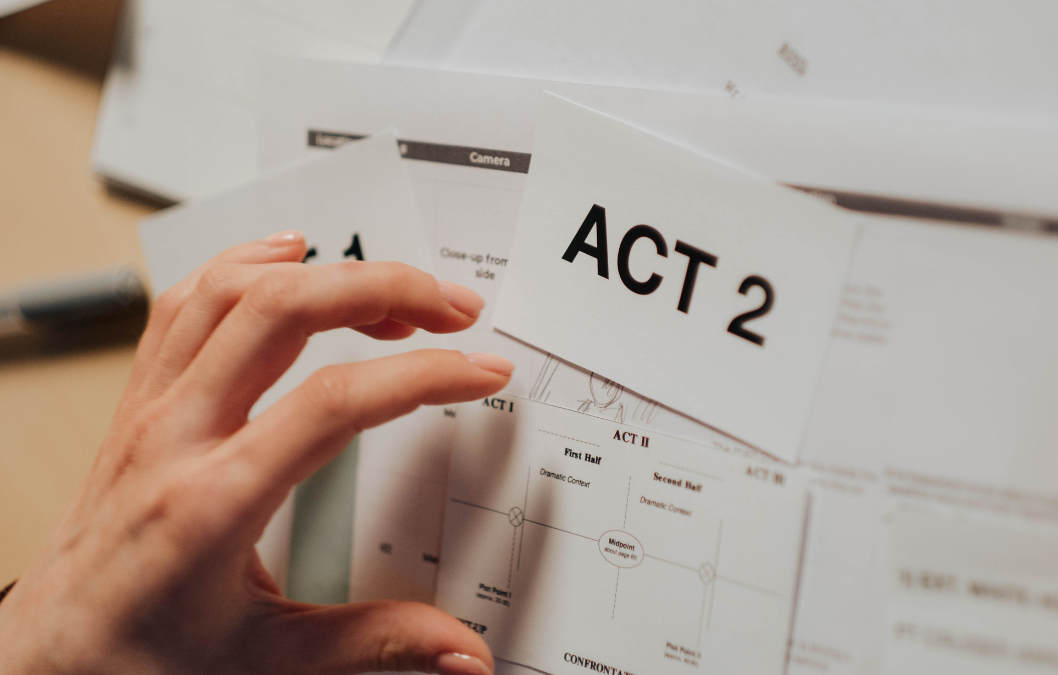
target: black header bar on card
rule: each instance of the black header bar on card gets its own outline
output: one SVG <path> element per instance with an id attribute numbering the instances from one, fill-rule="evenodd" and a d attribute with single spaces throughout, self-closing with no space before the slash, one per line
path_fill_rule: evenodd
<path id="1" fill-rule="evenodd" d="M 398 139 L 398 143 L 402 158 L 520 173 L 524 174 L 528 173 L 531 155 L 524 153 L 464 146 L 439 144 Z M 308 143 L 310 147 L 336 148 L 351 140 L 360 140 L 366 136 L 361 135 L 315 130 L 308 130 Z"/>
<path id="2" fill-rule="evenodd" d="M 796 185 L 787 185 L 852 211 L 935 220 L 948 222 L 991 226 L 1058 234 L 1058 219 L 1046 216 L 1014 213 L 882 196 L 846 192 Z M 397 140 L 403 158 L 528 174 L 531 154 L 525 153 L 413 141 Z M 336 148 L 351 140 L 360 140 L 367 136 L 339 132 L 308 130 L 308 143 L 309 147 Z"/>
<path id="3" fill-rule="evenodd" d="M 358 135 L 345 133 L 314 130 L 308 130 L 308 146 L 331 149 L 339 147 L 350 141 L 366 139 L 366 135 Z"/>

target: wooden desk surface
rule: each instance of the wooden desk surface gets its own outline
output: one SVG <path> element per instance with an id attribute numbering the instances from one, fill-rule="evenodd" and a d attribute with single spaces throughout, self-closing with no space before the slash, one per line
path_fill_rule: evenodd
<path id="1" fill-rule="evenodd" d="M 56 0 L 0 20 L 0 290 L 32 279 L 125 263 L 144 268 L 135 225 L 152 208 L 110 195 L 89 168 L 89 156 L 106 63 L 118 9 L 118 0 Z M 128 376 L 134 351 L 130 345 L 67 355 L 0 361 L 0 587 L 19 575 L 59 516 L 93 461 Z"/>

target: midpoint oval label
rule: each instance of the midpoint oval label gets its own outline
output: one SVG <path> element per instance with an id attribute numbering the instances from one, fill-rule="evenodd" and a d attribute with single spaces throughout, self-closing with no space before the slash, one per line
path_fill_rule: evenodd
<path id="1" fill-rule="evenodd" d="M 626 532 L 618 530 L 612 530 L 603 534 L 599 540 L 599 548 L 602 555 L 609 563 L 622 568 L 630 568 L 639 565 L 642 561 L 644 556 L 642 544 L 632 535 Z"/>

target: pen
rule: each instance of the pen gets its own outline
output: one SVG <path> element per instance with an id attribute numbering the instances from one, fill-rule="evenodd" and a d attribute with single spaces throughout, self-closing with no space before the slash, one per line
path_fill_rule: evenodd
<path id="1" fill-rule="evenodd" d="M 117 315 L 145 301 L 146 295 L 143 283 L 135 270 L 127 267 L 119 267 L 100 272 L 61 278 L 55 280 L 27 286 L 0 295 L 0 333 L 17 333 L 66 327 L 82 322 Z"/>

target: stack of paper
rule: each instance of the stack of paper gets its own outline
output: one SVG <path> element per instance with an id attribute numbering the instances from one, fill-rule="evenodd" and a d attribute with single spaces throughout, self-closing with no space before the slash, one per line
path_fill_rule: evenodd
<path id="1" fill-rule="evenodd" d="M 878 104 L 922 104 L 1052 116 L 1058 111 L 1058 85 L 1049 70 L 1058 53 L 1049 28 L 1058 18 L 1058 7 L 1038 0 L 1013 8 L 988 4 L 970 6 L 950 0 L 828 0 L 813 2 L 713 0 L 656 0 L 647 6 L 634 0 L 542 1 L 527 3 L 514 0 L 423 0 L 385 58 L 387 63 L 589 83 L 682 91 L 725 92 L 735 96 L 785 96 L 866 101 Z"/>
<path id="2" fill-rule="evenodd" d="M 1058 283 L 1058 134 L 1046 13 L 863 2 L 746 7 L 738 3 L 515 3 L 504 0 L 421 1 L 398 31 L 409 5 L 227 3 L 168 16 L 165 1 L 139 0 L 141 80 L 114 67 L 97 150 L 98 165 L 109 177 L 173 199 L 219 193 L 147 220 L 140 231 L 158 292 L 228 245 L 293 226 L 306 230 L 316 265 L 343 260 L 356 236 L 364 260 L 400 260 L 475 289 L 488 303 L 477 325 L 444 341 L 452 349 L 501 353 L 519 366 L 506 390 L 468 405 L 427 408 L 362 434 L 333 468 L 276 518 L 260 548 L 291 595 L 321 603 L 396 598 L 435 603 L 484 636 L 504 671 L 788 673 L 1041 672 L 1057 664 L 1058 410 L 1058 308 L 1048 297 Z M 383 347 L 346 330 L 315 336 L 299 362 L 258 405 L 261 410 L 321 365 L 437 343 L 429 337 Z M 192 34 L 208 36 L 206 53 L 224 67 L 172 65 Z M 394 34 L 386 60 L 428 68 L 359 64 L 304 56 L 376 59 Z M 236 51 L 224 27 L 248 18 L 252 27 Z M 165 136 L 140 125 L 147 118 L 182 124 L 183 132 Z M 241 102 L 221 114 L 222 89 Z"/>

